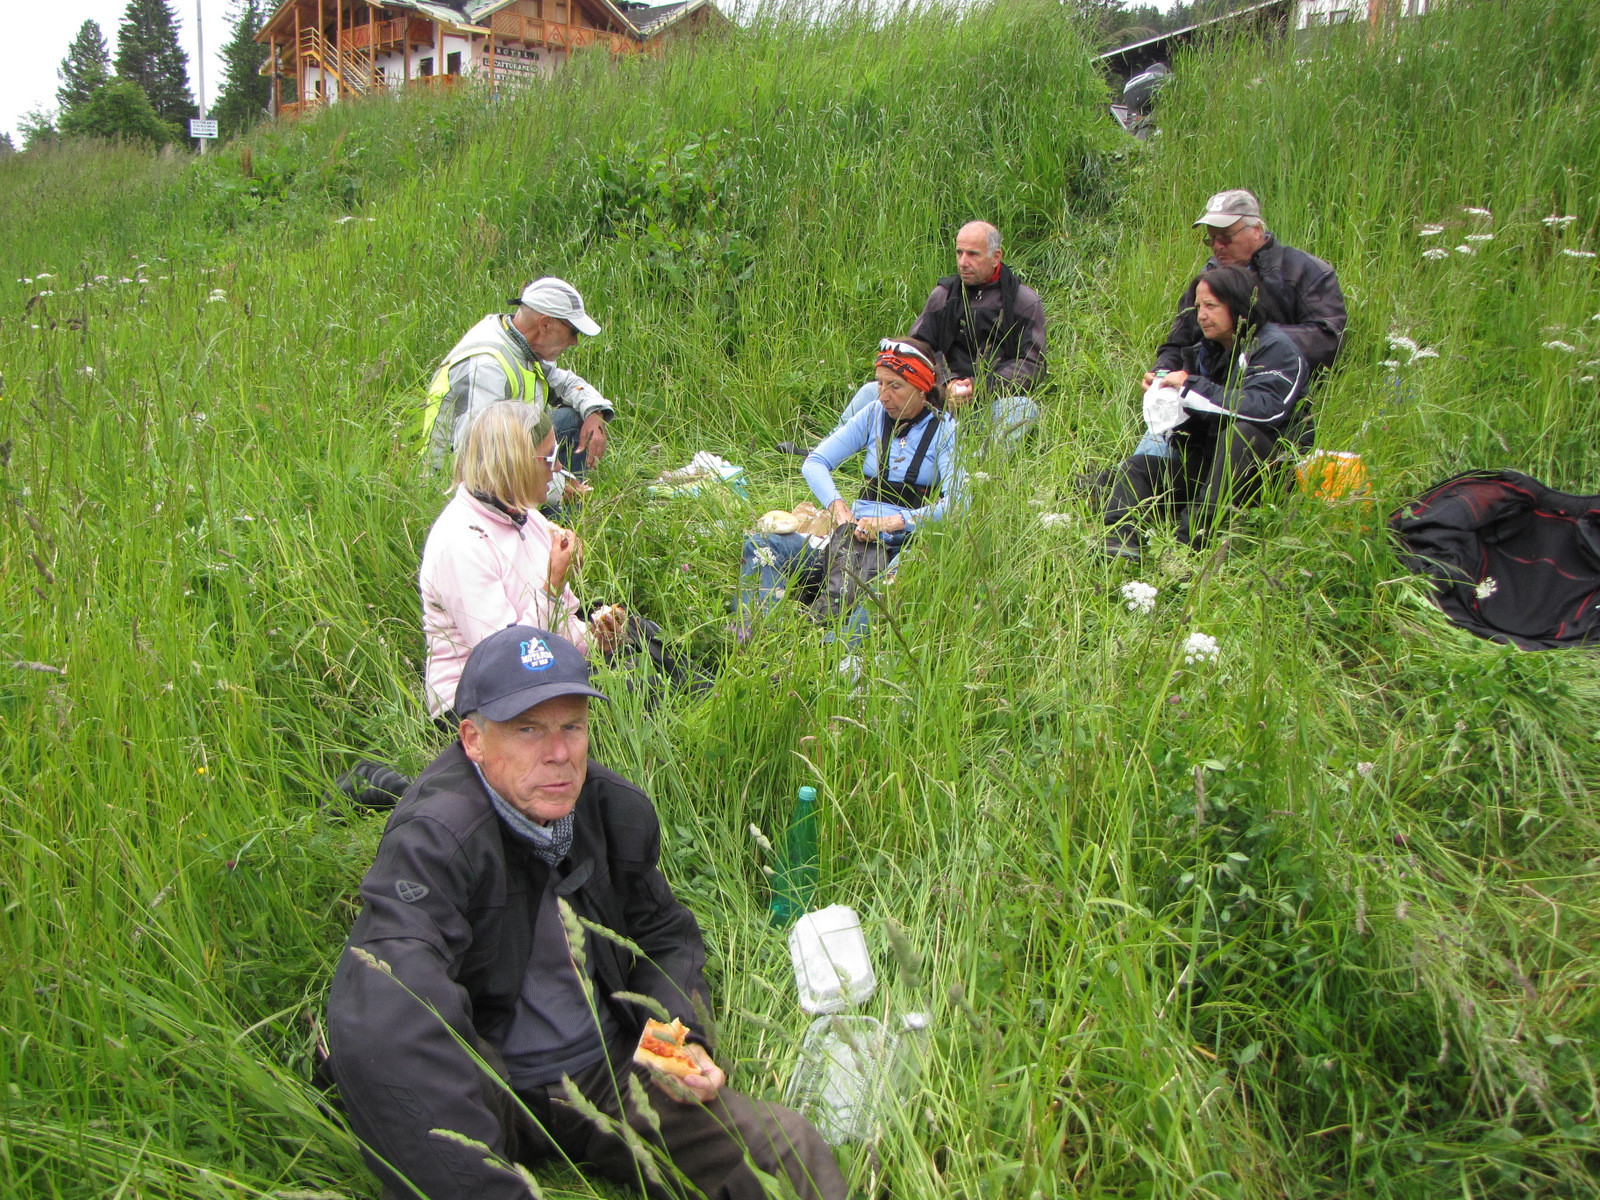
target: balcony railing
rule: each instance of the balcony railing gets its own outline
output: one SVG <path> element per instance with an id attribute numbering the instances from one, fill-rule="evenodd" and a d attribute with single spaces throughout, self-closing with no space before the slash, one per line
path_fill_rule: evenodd
<path id="1" fill-rule="evenodd" d="M 434 42 L 434 27 L 431 22 L 416 18 L 401 18 L 352 27 L 341 31 L 340 42 L 350 48 L 365 49 L 375 44 L 379 50 L 400 46 L 407 41 L 414 45 L 428 45 Z"/>
<path id="2" fill-rule="evenodd" d="M 597 44 L 605 45 L 615 54 L 626 54 L 638 49 L 637 44 L 628 37 L 610 32 L 536 18 L 531 18 L 514 12 L 501 12 L 492 15 L 490 27 L 495 35 L 519 40 L 527 44 L 547 46 L 554 49 L 574 50 Z"/>

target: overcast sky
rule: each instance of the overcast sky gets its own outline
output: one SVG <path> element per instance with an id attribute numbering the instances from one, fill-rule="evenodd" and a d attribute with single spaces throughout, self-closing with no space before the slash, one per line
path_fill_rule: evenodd
<path id="1" fill-rule="evenodd" d="M 0 10 L 5 12 L 8 43 L 7 69 L 0 72 L 0 132 L 9 132 L 20 150 L 17 128 L 20 116 L 39 105 L 54 110 L 58 67 L 84 20 L 97 21 L 115 59 L 117 30 L 128 0 L 53 0 L 49 3 L 37 3 L 32 0 L 0 0 Z M 214 104 L 220 83 L 221 62 L 218 52 L 231 33 L 225 19 L 232 7 L 227 0 L 200 0 L 206 53 L 205 88 L 208 104 Z M 196 0 L 168 0 L 178 16 L 180 45 L 188 55 L 191 93 L 197 95 Z"/>

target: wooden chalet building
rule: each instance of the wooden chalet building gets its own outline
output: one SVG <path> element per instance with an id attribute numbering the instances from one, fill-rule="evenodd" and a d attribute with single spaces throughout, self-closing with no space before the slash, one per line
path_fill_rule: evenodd
<path id="1" fill-rule="evenodd" d="M 255 38 L 270 49 L 260 73 L 272 79 L 271 110 L 274 116 L 293 117 L 329 102 L 410 86 L 451 86 L 472 75 L 486 79 L 491 89 L 518 85 L 551 73 L 577 50 L 600 44 L 616 55 L 659 51 L 665 39 L 727 22 L 712 0 L 688 0 L 654 5 L 633 0 L 456 0 L 283 0 Z"/>

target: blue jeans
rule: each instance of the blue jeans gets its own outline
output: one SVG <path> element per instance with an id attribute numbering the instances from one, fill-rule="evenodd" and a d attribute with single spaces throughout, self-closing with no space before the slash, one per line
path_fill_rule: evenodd
<path id="1" fill-rule="evenodd" d="M 738 616 L 741 625 L 748 625 L 757 613 L 767 611 L 786 596 L 790 587 L 804 583 L 813 587 L 816 574 L 822 570 L 825 562 L 824 548 L 811 545 L 808 536 L 800 533 L 786 534 L 750 533 L 743 543 Z M 850 614 L 846 634 L 847 645 L 854 647 L 866 633 L 870 623 L 866 606 L 860 605 Z M 877 577 L 876 582 L 888 583 L 895 573 L 892 566 Z M 831 642 L 834 636 L 831 630 L 824 639 Z M 807 581 L 808 572 L 814 578 Z"/>
<path id="2" fill-rule="evenodd" d="M 989 407 L 990 430 L 984 440 L 982 450 L 998 447 L 1009 450 L 1019 446 L 1038 419 L 1040 412 L 1038 405 L 1027 396 L 1011 396 L 994 399 Z M 875 380 L 866 383 L 857 391 L 841 416 L 840 424 L 845 423 L 864 408 L 878 402 L 878 388 Z M 964 418 L 957 412 L 958 430 Z"/>
<path id="3" fill-rule="evenodd" d="M 547 408 L 555 434 L 561 462 L 573 475 L 582 478 L 587 472 L 586 454 L 577 449 L 580 434 L 584 418 L 574 409 L 564 404 L 550 404 Z"/>

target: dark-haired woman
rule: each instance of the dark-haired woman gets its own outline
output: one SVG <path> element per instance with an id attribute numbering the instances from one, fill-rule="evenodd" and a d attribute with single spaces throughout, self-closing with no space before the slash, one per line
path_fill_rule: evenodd
<path id="1" fill-rule="evenodd" d="M 886 338 L 876 359 L 877 402 L 851 415 L 810 453 L 801 469 L 818 502 L 830 512 L 839 526 L 831 541 L 799 534 L 749 534 L 743 549 L 740 603 L 741 630 L 746 630 L 753 612 L 770 607 L 790 592 L 815 608 L 847 604 L 854 596 L 852 584 L 889 573 L 899 550 L 921 524 L 940 519 L 959 498 L 961 483 L 956 463 L 954 419 L 943 411 L 933 363 L 916 345 Z M 862 452 L 865 483 L 853 505 L 845 502 L 833 480 L 831 472 Z M 870 554 L 857 553 L 848 568 L 842 594 L 834 597 L 838 562 L 849 538 L 871 550 Z M 851 624 L 857 634 L 867 624 L 864 611 L 857 609 Z"/>
<path id="2" fill-rule="evenodd" d="M 1183 410 L 1177 426 L 1162 436 L 1147 437 L 1117 471 L 1105 515 L 1108 555 L 1137 559 L 1142 551 L 1140 522 L 1161 511 L 1177 519 L 1179 540 L 1198 547 L 1208 538 L 1224 505 L 1249 505 L 1259 497 L 1264 467 L 1294 415 L 1307 383 L 1308 365 L 1292 339 L 1273 322 L 1278 315 L 1251 272 L 1236 265 L 1207 269 L 1195 283 L 1196 318 L 1203 338 L 1182 351 L 1183 366 L 1156 381 L 1175 391 Z"/>

